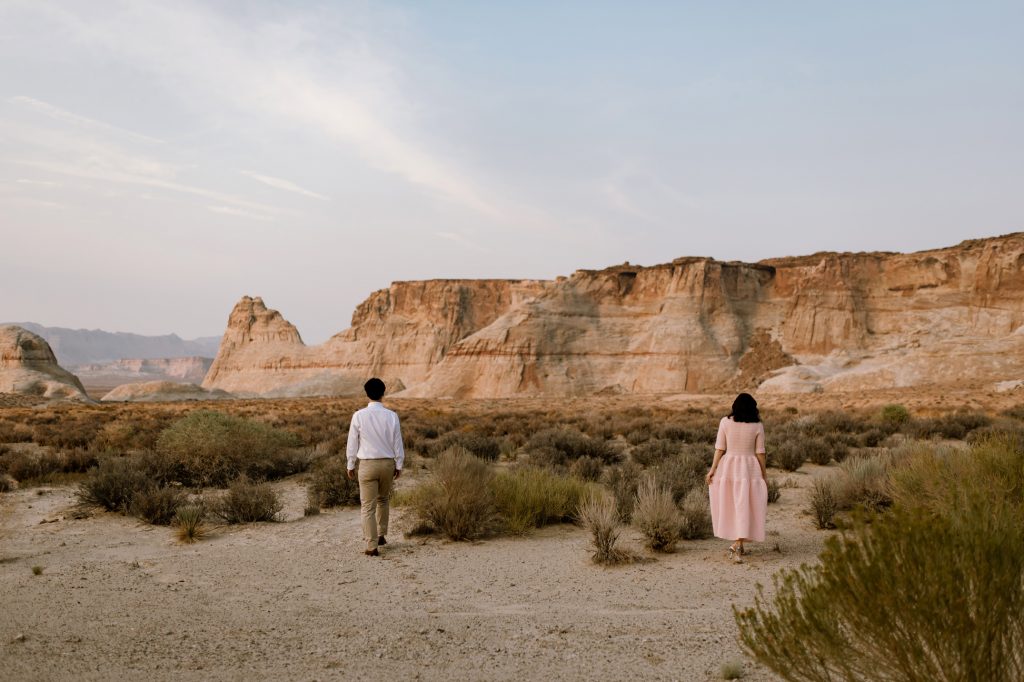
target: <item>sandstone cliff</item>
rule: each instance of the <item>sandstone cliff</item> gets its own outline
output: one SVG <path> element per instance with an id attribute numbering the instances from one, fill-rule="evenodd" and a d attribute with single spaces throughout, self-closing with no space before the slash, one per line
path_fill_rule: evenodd
<path id="1" fill-rule="evenodd" d="M 82 364 L 74 367 L 75 372 L 85 384 L 107 382 L 126 383 L 132 381 L 181 381 L 193 383 L 201 383 L 212 364 L 212 358 L 193 357 L 155 358 L 127 358 L 109 362 Z"/>
<path id="2" fill-rule="evenodd" d="M 88 401 L 89 399 L 77 377 L 59 366 L 52 350 L 43 338 L 23 328 L 12 325 L 0 326 L 0 393 L 8 393 L 39 396 L 47 398 L 62 398 Z"/>
<path id="3" fill-rule="evenodd" d="M 1024 378 L 1024 232 L 919 253 L 825 253 L 753 263 L 723 262 L 708 258 L 684 258 L 651 267 L 618 266 L 598 271 L 584 270 L 553 282 L 489 280 L 400 282 L 374 294 L 355 311 L 351 327 L 318 347 L 305 347 L 295 327 L 257 298 L 244 297 L 233 310 L 217 357 L 203 386 L 256 395 L 354 394 L 371 374 L 404 388 L 404 395 L 427 397 L 489 397 L 615 393 L 675 393 L 747 389 L 767 391 L 869 390 L 873 388 L 934 385 L 983 386 Z"/>

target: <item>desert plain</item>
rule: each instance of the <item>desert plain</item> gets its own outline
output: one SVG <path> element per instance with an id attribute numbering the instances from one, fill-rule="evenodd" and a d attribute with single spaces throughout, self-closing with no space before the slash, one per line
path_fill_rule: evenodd
<path id="1" fill-rule="evenodd" d="M 995 415 L 1019 405 L 1019 392 L 915 390 L 862 395 L 796 394 L 766 400 L 770 475 L 781 483 L 780 499 L 769 506 L 767 542 L 754 544 L 744 564 L 729 562 L 725 541 L 713 538 L 682 541 L 672 553 L 649 552 L 638 529 L 627 525 L 620 544 L 636 554 L 638 561 L 608 568 L 593 563 L 588 530 L 571 523 L 549 525 L 520 536 L 501 535 L 457 543 L 438 536 L 405 536 L 418 523 L 412 508 L 396 505 L 381 558 L 363 556 L 358 508 L 342 505 L 306 517 L 308 471 L 272 482 L 283 504 L 278 522 L 211 526 L 199 543 L 182 544 L 171 527 L 147 524 L 131 516 L 84 507 L 75 495 L 81 474 L 55 474 L 0 494 L 0 662 L 5 680 L 185 679 L 202 680 L 281 679 L 310 680 L 385 678 L 439 679 L 722 680 L 722 664 L 740 664 L 746 680 L 779 679 L 741 651 L 732 609 L 751 606 L 760 585 L 771 595 L 773 574 L 815 561 L 827 538 L 838 531 L 816 529 L 808 506 L 813 481 L 838 466 L 806 463 L 791 473 L 772 463 L 772 416 L 811 419 L 820 412 L 850 411 L 869 416 L 886 404 L 899 403 L 921 419 L 966 410 Z M 492 415 L 526 412 L 555 428 L 569 417 L 624 414 L 634 421 L 650 413 L 652 428 L 679 417 L 716 422 L 732 398 L 725 395 L 616 396 L 604 399 L 439 401 L 397 399 L 390 404 L 401 414 L 441 416 L 467 430 Z M 30 422 L 46 442 L 62 432 L 132 418 L 165 423 L 200 407 L 182 402 L 139 405 L 59 405 L 25 397 L 8 397 L 0 409 L 0 421 L 8 431 Z M 211 407 L 300 430 L 304 415 L 334 434 L 318 449 L 322 457 L 341 457 L 338 439 L 359 401 L 348 399 L 222 401 Z M 413 447 L 398 492 L 412 490 L 430 476 L 431 458 Z M 50 447 L 22 441 L 7 448 L 29 452 Z M 495 467 L 516 467 L 515 456 L 505 451 Z"/>

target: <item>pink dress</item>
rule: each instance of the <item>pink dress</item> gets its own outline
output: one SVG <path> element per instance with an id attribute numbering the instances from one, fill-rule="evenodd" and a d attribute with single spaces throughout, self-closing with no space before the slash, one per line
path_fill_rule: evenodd
<path id="1" fill-rule="evenodd" d="M 732 541 L 741 538 L 754 541 L 763 541 L 765 537 L 765 525 L 767 506 L 767 488 L 755 453 L 765 453 L 765 431 L 762 423 L 740 423 L 726 417 L 721 420 L 715 448 L 724 451 L 709 488 L 714 536 Z"/>

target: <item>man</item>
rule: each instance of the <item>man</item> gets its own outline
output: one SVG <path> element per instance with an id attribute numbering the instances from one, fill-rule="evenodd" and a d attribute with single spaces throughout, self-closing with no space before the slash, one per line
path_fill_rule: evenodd
<path id="1" fill-rule="evenodd" d="M 389 497 L 393 481 L 400 477 L 404 459 L 404 449 L 398 415 L 381 403 L 386 388 L 384 382 L 378 378 L 370 378 L 363 387 L 370 401 L 367 407 L 357 411 L 352 416 L 347 445 L 347 475 L 350 480 L 356 480 L 356 466 L 359 459 L 358 474 L 363 535 L 366 545 L 365 554 L 369 556 L 379 556 L 378 546 L 385 545 L 389 519 Z"/>

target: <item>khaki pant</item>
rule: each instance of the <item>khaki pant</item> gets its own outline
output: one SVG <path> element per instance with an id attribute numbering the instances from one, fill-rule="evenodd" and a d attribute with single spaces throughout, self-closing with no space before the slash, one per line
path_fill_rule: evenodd
<path id="1" fill-rule="evenodd" d="M 358 477 L 361 506 L 361 514 L 363 533 L 367 551 L 371 551 L 377 548 L 378 537 L 387 535 L 389 518 L 389 500 L 395 468 L 395 461 L 392 457 L 382 459 L 365 459 L 358 462 Z"/>

